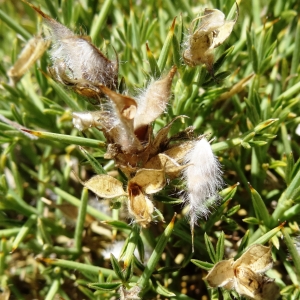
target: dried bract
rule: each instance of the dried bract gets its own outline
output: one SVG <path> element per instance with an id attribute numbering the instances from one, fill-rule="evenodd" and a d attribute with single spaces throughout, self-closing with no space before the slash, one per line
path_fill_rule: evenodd
<path id="1" fill-rule="evenodd" d="M 214 9 L 208 9 L 206 8 L 202 17 L 193 20 L 192 24 L 196 21 L 201 18 L 201 21 L 199 26 L 194 33 L 192 33 L 189 35 L 185 44 L 185 49 L 183 53 L 183 58 L 186 64 L 193 67 L 201 64 L 205 64 L 209 72 L 213 73 L 213 69 L 214 57 L 213 50 L 224 42 L 230 35 L 237 20 L 237 18 L 233 20 L 229 21 L 225 21 L 225 16 L 220 10 Z"/>
<path id="2" fill-rule="evenodd" d="M 72 88 L 76 92 L 86 97 L 99 100 L 103 95 L 99 87 L 101 84 L 106 86 L 113 90 L 117 88 L 118 74 L 118 61 L 111 61 L 107 58 L 91 43 L 89 38 L 84 36 L 76 35 L 69 29 L 53 19 L 44 13 L 38 8 L 28 3 L 33 8 L 43 17 L 45 23 L 50 29 L 49 39 L 51 39 L 53 43 L 50 53 L 53 64 L 49 70 L 54 78 L 61 83 Z M 91 102 L 95 104 L 99 102 Z"/>
<path id="3" fill-rule="evenodd" d="M 235 261 L 232 259 L 221 261 L 215 265 L 204 279 L 206 280 L 211 287 L 222 287 L 228 290 L 234 289 L 240 295 L 250 299 L 261 300 L 273 300 L 279 298 L 279 289 L 272 279 L 262 274 L 272 267 L 273 262 L 271 255 L 271 248 L 263 246 L 259 244 L 255 244 L 250 247 L 239 259 Z"/>
<path id="4" fill-rule="evenodd" d="M 10 78 L 10 84 L 12 85 L 16 85 L 16 83 L 20 80 L 27 70 L 29 70 L 32 65 L 42 56 L 49 46 L 50 42 L 45 40 L 40 36 L 35 36 L 29 40 L 24 48 L 18 57 L 18 58 L 14 65 L 8 70 L 7 74 Z"/>
<path id="5" fill-rule="evenodd" d="M 206 277 L 205 279 L 211 287 L 221 287 L 226 286 L 226 285 L 234 280 L 234 271 L 232 267 L 233 262 L 233 258 L 228 260 L 224 260 L 219 262 L 211 269 L 209 273 Z"/>

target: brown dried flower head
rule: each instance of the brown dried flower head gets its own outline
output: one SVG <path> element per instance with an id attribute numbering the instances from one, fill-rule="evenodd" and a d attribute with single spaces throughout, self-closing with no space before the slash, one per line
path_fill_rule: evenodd
<path id="1" fill-rule="evenodd" d="M 100 111 L 95 112 L 73 113 L 73 122 L 75 127 L 80 130 L 84 130 L 90 127 L 98 127 L 103 131 L 110 146 L 106 155 L 107 158 L 114 158 L 119 165 L 128 164 L 134 167 L 145 163 L 145 159 L 151 154 L 153 157 L 153 147 L 158 150 L 157 141 L 151 141 L 152 135 L 150 124 L 165 111 L 171 92 L 171 84 L 176 71 L 175 65 L 164 78 L 155 81 L 148 86 L 136 99 L 116 92 L 103 85 L 98 85 L 102 92 L 107 96 L 107 100 Z"/>
<path id="2" fill-rule="evenodd" d="M 152 220 L 155 209 L 151 196 L 164 188 L 166 184 L 166 178 L 172 179 L 180 177 L 183 170 L 188 170 L 183 179 L 190 182 L 193 176 L 193 183 L 187 183 L 188 195 L 184 201 L 191 206 L 189 216 L 192 229 L 199 215 L 207 215 L 208 210 L 206 206 L 207 198 L 215 195 L 221 181 L 220 176 L 219 165 L 213 155 L 209 142 L 201 136 L 194 140 L 192 127 L 180 132 L 172 137 L 168 137 L 173 122 L 181 117 L 176 117 L 155 135 L 153 133 L 152 123 L 165 112 L 171 95 L 172 82 L 177 70 L 174 65 L 164 77 L 154 80 L 135 98 L 117 92 L 118 62 L 109 61 L 86 37 L 76 35 L 70 30 L 44 13 L 39 9 L 29 4 L 42 16 L 46 24 L 50 29 L 50 39 L 54 42 L 50 53 L 53 64 L 50 69 L 51 73 L 58 81 L 90 99 L 94 99 L 93 104 L 98 104 L 102 96 L 100 110 L 92 112 L 73 112 L 73 124 L 79 130 L 85 130 L 91 127 L 96 127 L 104 133 L 107 143 L 107 151 L 103 158 L 115 160 L 115 164 L 127 177 L 126 187 L 117 179 L 108 175 L 97 175 L 82 184 L 100 197 L 108 199 L 121 198 L 126 198 L 129 215 L 139 224 L 143 227 L 147 227 Z M 226 22 L 218 14 L 218 25 L 209 28 L 213 44 L 217 44 L 216 33 Z M 212 23 L 212 16 L 207 12 L 206 22 Z M 205 30 L 203 25 L 196 35 Z"/>
<path id="3" fill-rule="evenodd" d="M 205 64 L 209 72 L 213 73 L 214 54 L 213 53 L 214 48 L 220 46 L 230 35 L 237 20 L 237 16 L 234 20 L 225 21 L 225 15 L 220 10 L 214 9 L 210 9 L 206 8 L 202 17 L 197 18 L 192 21 L 192 24 L 199 19 L 201 19 L 200 25 L 194 32 L 189 35 L 185 44 L 185 49 L 183 53 L 183 58 L 186 64 L 190 66 L 194 67 L 201 64 Z"/>
<path id="4" fill-rule="evenodd" d="M 259 244 L 255 244 L 250 247 L 240 258 L 235 261 L 232 259 L 220 261 L 211 269 L 205 279 L 211 287 L 222 287 L 228 290 L 234 290 L 239 294 L 249 299 L 262 300 L 276 300 L 279 296 L 279 289 L 273 280 L 265 275 L 263 273 L 270 269 L 273 265 L 273 261 L 271 255 L 271 248 L 263 246 Z"/>

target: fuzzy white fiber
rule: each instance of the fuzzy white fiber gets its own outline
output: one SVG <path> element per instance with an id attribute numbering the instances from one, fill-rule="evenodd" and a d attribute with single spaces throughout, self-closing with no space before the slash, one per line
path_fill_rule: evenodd
<path id="1" fill-rule="evenodd" d="M 189 216 L 191 229 L 193 234 L 194 226 L 200 217 L 207 217 L 209 213 L 209 199 L 214 198 L 216 202 L 219 198 L 218 191 L 223 185 L 221 166 L 217 158 L 213 153 L 210 144 L 204 136 L 203 138 L 195 142 L 194 147 L 184 156 L 184 163 L 188 165 L 183 174 L 184 179 L 187 185 L 187 190 L 184 201 L 189 205 Z"/>

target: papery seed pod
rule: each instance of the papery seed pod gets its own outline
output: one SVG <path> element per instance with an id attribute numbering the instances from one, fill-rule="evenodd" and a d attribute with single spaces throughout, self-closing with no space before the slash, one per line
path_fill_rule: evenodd
<path id="1" fill-rule="evenodd" d="M 50 53 L 53 64 L 49 71 L 55 79 L 63 84 L 71 87 L 78 93 L 89 98 L 93 98 L 99 100 L 103 95 L 98 86 L 102 84 L 113 90 L 117 88 L 118 74 L 118 61 L 111 61 L 107 58 L 91 43 L 89 38 L 84 36 L 76 35 L 69 29 L 53 19 L 44 13 L 38 8 L 28 3 L 33 8 L 43 17 L 45 23 L 50 29 L 49 37 L 53 43 Z M 95 104 L 99 102 L 91 102 Z"/>
<path id="2" fill-rule="evenodd" d="M 223 43 L 230 35 L 237 20 L 237 18 L 233 20 L 229 21 L 225 21 L 225 15 L 220 11 L 216 9 L 205 9 L 204 14 L 202 17 L 194 19 L 192 23 L 196 21 L 201 18 L 201 22 L 199 26 L 194 33 L 191 33 L 188 37 L 184 45 L 183 58 L 186 64 L 193 67 L 201 64 L 205 64 L 209 72 L 213 74 L 213 68 L 214 58 L 213 49 L 217 47 Z"/>
<path id="3" fill-rule="evenodd" d="M 189 216 L 192 235 L 192 240 L 193 242 L 194 227 L 199 217 L 207 217 L 209 213 L 209 199 L 212 198 L 218 199 L 218 191 L 223 184 L 221 167 L 217 158 L 213 153 L 210 144 L 204 136 L 199 140 L 194 142 L 194 147 L 188 152 L 186 154 L 184 158 L 184 164 L 188 165 L 183 172 L 183 177 L 186 183 L 187 189 L 184 201 L 189 205 Z"/>
<path id="4" fill-rule="evenodd" d="M 174 65 L 167 76 L 162 79 L 153 82 L 136 98 L 137 104 L 137 111 L 136 116 L 134 119 L 134 130 L 136 135 L 142 140 L 146 137 L 147 127 L 151 123 L 162 114 L 165 110 L 171 95 L 171 89 L 172 81 L 175 75 L 177 69 Z"/>
<path id="5" fill-rule="evenodd" d="M 166 184 L 165 173 L 163 169 L 158 170 L 156 169 L 148 169 L 142 168 L 137 171 L 135 176 L 129 181 L 129 185 L 132 184 L 138 185 L 141 189 L 143 193 L 148 194 L 152 194 L 156 193 L 164 188 L 165 184 Z"/>
<path id="6" fill-rule="evenodd" d="M 12 85 L 16 85 L 16 84 L 22 77 L 29 68 L 42 56 L 49 46 L 50 42 L 45 40 L 40 36 L 35 36 L 29 40 L 26 44 L 26 45 L 20 54 L 17 60 L 12 67 L 8 70 L 7 74 L 10 78 L 10 84 Z"/>

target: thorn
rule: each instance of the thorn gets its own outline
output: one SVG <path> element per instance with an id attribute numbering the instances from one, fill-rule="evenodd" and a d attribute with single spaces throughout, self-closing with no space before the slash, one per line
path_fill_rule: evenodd
<path id="1" fill-rule="evenodd" d="M 172 32 L 174 32 L 175 25 L 176 23 L 176 18 L 177 18 L 176 16 L 173 20 L 170 30 Z"/>
<path id="2" fill-rule="evenodd" d="M 191 233 L 192 245 L 192 253 L 194 253 L 194 223 L 192 222 L 190 222 Z"/>

